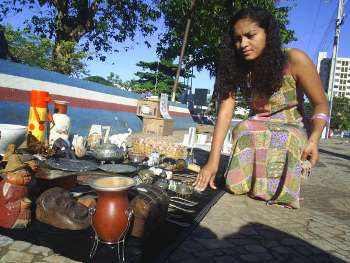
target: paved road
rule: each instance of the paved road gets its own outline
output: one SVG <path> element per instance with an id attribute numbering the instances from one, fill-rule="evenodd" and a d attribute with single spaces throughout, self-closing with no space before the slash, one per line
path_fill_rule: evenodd
<path id="1" fill-rule="evenodd" d="M 236 196 L 226 193 L 212 208 L 197 228 L 168 258 L 167 263 L 214 262 L 218 263 L 223 262 L 270 262 L 350 262 L 350 143 L 345 140 L 333 140 L 321 145 L 321 161 L 313 170 L 313 175 L 310 179 L 303 181 L 301 209 L 293 210 L 272 206 L 266 206 L 264 202 L 253 200 L 245 196 Z"/>

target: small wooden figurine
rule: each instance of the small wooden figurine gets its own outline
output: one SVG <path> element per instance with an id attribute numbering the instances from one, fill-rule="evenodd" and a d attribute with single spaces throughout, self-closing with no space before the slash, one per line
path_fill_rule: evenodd
<path id="1" fill-rule="evenodd" d="M 22 162 L 17 154 L 13 154 L 9 156 L 7 164 L 4 170 L 2 171 L 4 178 L 0 183 L 0 227 L 9 228 L 24 228 L 30 223 L 31 215 L 30 206 L 31 208 L 31 202 L 27 196 L 28 191 L 27 189 L 27 185 L 31 180 L 31 178 L 28 165 Z"/>

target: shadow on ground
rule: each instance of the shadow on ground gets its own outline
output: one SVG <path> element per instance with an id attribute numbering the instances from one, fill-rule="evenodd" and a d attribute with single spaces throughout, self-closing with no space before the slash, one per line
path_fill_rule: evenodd
<path id="1" fill-rule="evenodd" d="M 329 253 L 299 238 L 266 225 L 258 223 L 248 223 L 242 227 L 235 233 L 220 238 L 208 228 L 199 227 L 192 233 L 191 237 L 178 248 L 175 253 L 169 256 L 165 262 L 170 263 L 180 263 L 201 262 L 212 263 L 228 262 L 232 263 L 257 262 L 261 263 L 268 262 L 279 262 L 298 263 L 303 262 L 308 263 L 316 262 L 314 263 L 326 262 L 343 263 L 348 262 Z"/>
<path id="2" fill-rule="evenodd" d="M 319 152 L 327 154 L 340 158 L 348 160 L 350 160 L 350 155 L 349 155 L 338 153 L 332 151 L 321 149 L 319 149 Z"/>

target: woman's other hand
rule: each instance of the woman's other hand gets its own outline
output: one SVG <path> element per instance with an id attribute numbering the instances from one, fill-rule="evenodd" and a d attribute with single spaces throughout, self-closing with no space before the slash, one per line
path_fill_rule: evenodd
<path id="1" fill-rule="evenodd" d="M 314 142 L 309 142 L 305 148 L 304 149 L 302 153 L 301 158 L 302 161 L 309 160 L 312 165 L 313 168 L 317 163 L 319 161 L 319 157 L 318 144 Z"/>
<path id="2" fill-rule="evenodd" d="M 202 167 L 202 168 L 199 172 L 197 177 L 193 185 L 196 191 L 203 191 L 207 188 L 208 184 L 212 189 L 216 189 L 215 183 L 214 182 L 217 171 L 217 168 L 212 166 L 208 164 Z"/>
<path id="3" fill-rule="evenodd" d="M 290 56 L 291 72 L 297 83 L 297 87 L 301 87 L 302 91 L 306 94 L 314 109 L 314 113 L 320 113 L 328 115 L 329 110 L 326 96 L 319 75 L 315 66 L 311 59 L 307 55 L 307 54 L 297 49 L 292 49 L 288 52 L 289 58 Z M 311 133 L 309 137 L 309 141 L 302 154 L 301 159 L 302 161 L 309 160 L 312 166 L 315 166 L 319 159 L 318 145 L 319 139 L 325 126 L 326 121 L 321 119 L 312 119 Z"/>

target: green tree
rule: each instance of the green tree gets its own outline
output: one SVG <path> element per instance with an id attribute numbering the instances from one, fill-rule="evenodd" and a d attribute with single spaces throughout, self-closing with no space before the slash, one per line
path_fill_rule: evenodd
<path id="1" fill-rule="evenodd" d="M 14 60 L 20 63 L 38 67 L 49 70 L 54 70 L 56 64 L 62 63 L 62 67 L 66 66 L 64 61 L 57 61 L 53 64 L 52 52 L 54 48 L 55 44 L 50 39 L 33 34 L 28 31 L 30 30 L 14 30 L 11 26 L 7 26 L 5 31 L 5 35 L 8 42 L 9 48 Z M 87 53 L 83 52 L 82 50 L 74 49 L 73 53 L 70 54 L 70 61 L 69 68 L 70 66 L 71 75 L 79 76 L 82 74 L 86 74 L 86 65 L 81 61 L 87 57 Z"/>
<path id="2" fill-rule="evenodd" d="M 109 72 L 111 73 L 107 76 L 107 80 L 113 84 L 113 86 L 126 90 L 131 90 L 130 81 L 123 82 L 119 75 L 117 73 Z"/>
<path id="3" fill-rule="evenodd" d="M 85 77 L 84 80 L 88 80 L 89 81 L 94 82 L 108 86 L 112 86 L 112 87 L 114 86 L 112 82 L 100 76 L 87 76 L 89 77 Z"/>
<path id="4" fill-rule="evenodd" d="M 313 107 L 309 101 L 305 101 L 304 99 L 304 114 L 309 118 L 311 118 L 313 113 L 313 109 L 314 111 Z"/>
<path id="5" fill-rule="evenodd" d="M 222 38 L 227 24 L 235 13 L 241 8 L 253 6 L 259 6 L 270 10 L 280 24 L 282 40 L 285 43 L 295 40 L 294 31 L 287 29 L 289 7 L 278 7 L 278 1 L 272 0 L 213 0 L 209 1 L 201 0 L 196 0 L 196 5 L 192 14 L 189 13 L 191 1 L 187 0 L 160 0 L 160 9 L 163 14 L 165 24 L 168 30 L 162 35 L 157 48 L 157 52 L 163 57 L 171 59 L 178 57 L 181 47 L 187 19 L 191 14 L 192 18 L 192 22 L 184 59 L 185 68 L 195 66 L 198 70 L 207 69 L 212 77 L 215 77 L 219 57 L 222 43 Z M 214 85 L 213 96 L 207 111 L 212 112 L 216 110 L 217 90 Z"/>
<path id="6" fill-rule="evenodd" d="M 101 52 L 106 52 L 117 51 L 114 44 L 123 42 L 128 39 L 134 40 L 137 31 L 144 37 L 154 32 L 156 28 L 154 22 L 159 18 L 160 14 L 156 7 L 151 1 L 133 0 L 104 1 L 100 0 L 2 0 L 0 3 L 0 23 L 6 16 L 16 15 L 24 10 L 31 10 L 35 9 L 36 11 L 26 22 L 27 28 L 37 35 L 44 36 L 49 39 L 54 40 L 55 45 L 53 49 L 52 62 L 56 71 L 66 74 L 71 74 L 71 54 L 73 54 L 77 44 L 81 44 L 85 52 L 89 51 L 92 46 L 101 60 L 105 59 Z M 144 42 L 149 45 L 148 41 Z"/>
<path id="7" fill-rule="evenodd" d="M 350 99 L 349 99 L 345 97 L 334 97 L 333 100 L 332 108 L 331 121 L 331 128 L 335 130 L 345 131 L 346 130 L 350 130 Z"/>
<path id="8" fill-rule="evenodd" d="M 256 6 L 263 7 L 270 10 L 280 24 L 282 39 L 285 44 L 294 40 L 294 31 L 287 29 L 289 7 L 278 7 L 277 1 L 273 0 L 213 0 L 209 1 L 203 0 L 197 0 L 195 8 L 192 17 L 192 21 L 190 33 L 186 48 L 185 61 L 186 66 L 196 66 L 198 70 L 205 69 L 209 70 L 211 75 L 215 76 L 218 59 L 220 55 L 220 50 L 223 34 L 226 29 L 225 26 L 236 12 L 243 7 Z M 157 51 L 164 57 L 171 59 L 176 58 L 179 54 L 181 47 L 187 19 L 189 15 L 188 11 L 190 8 L 191 1 L 187 0 L 160 0 L 160 9 L 164 16 L 164 22 L 168 30 L 162 35 L 158 45 Z"/>
<path id="9" fill-rule="evenodd" d="M 109 76 L 107 76 L 107 80 L 116 85 L 123 85 L 123 82 L 120 77 L 117 73 L 110 72 Z"/>
<path id="10" fill-rule="evenodd" d="M 148 91 L 155 95 L 159 95 L 162 93 L 166 93 L 170 95 L 172 91 L 172 87 L 175 79 L 177 67 L 171 60 L 166 60 L 164 59 L 159 62 L 147 62 L 141 61 L 136 65 L 142 68 L 142 70 L 135 73 L 138 78 L 137 80 L 131 80 L 132 89 L 134 92 L 141 93 Z M 179 87 L 176 95 L 179 96 L 187 86 L 183 83 L 179 83 Z M 187 70 L 183 70 L 181 76 L 184 78 L 194 77 Z"/>

